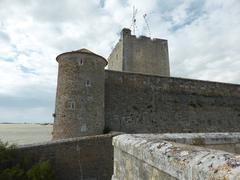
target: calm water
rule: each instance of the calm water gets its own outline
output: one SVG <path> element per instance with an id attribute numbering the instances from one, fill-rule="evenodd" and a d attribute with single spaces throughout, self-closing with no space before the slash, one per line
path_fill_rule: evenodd
<path id="1" fill-rule="evenodd" d="M 29 124 L 0 124 L 0 139 L 3 141 L 7 141 L 11 143 L 20 144 L 29 144 L 42 142 L 49 141 L 51 140 L 52 126 L 53 125 L 49 125 Z"/>

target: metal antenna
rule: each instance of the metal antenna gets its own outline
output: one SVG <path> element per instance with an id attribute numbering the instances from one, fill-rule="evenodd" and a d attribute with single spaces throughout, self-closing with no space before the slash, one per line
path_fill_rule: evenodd
<path id="1" fill-rule="evenodd" d="M 136 17 L 138 10 L 139 9 L 135 9 L 135 6 L 133 6 L 133 10 L 132 23 L 130 29 L 132 29 L 134 35 L 135 35 L 137 27 L 136 22 Z"/>
<path id="2" fill-rule="evenodd" d="M 146 12 L 143 16 L 145 23 L 146 23 L 149 34 L 150 38 L 151 37 L 151 33 L 149 24 L 147 20 L 147 15 Z"/>

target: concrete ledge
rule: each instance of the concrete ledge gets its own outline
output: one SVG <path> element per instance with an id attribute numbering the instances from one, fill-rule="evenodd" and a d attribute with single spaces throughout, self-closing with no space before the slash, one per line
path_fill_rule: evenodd
<path id="1" fill-rule="evenodd" d="M 40 147 L 53 146 L 58 145 L 71 143 L 75 143 L 81 141 L 97 140 L 97 139 L 113 137 L 124 133 L 120 132 L 115 132 L 113 131 L 107 134 L 97 135 L 81 137 L 71 138 L 64 139 L 58 140 L 54 140 L 40 143 L 36 143 L 23 145 L 19 145 L 18 148 L 18 149 L 22 149 L 35 148 Z"/>
<path id="2" fill-rule="evenodd" d="M 114 151 L 134 157 L 135 160 L 140 161 L 147 164 L 152 167 L 176 179 L 197 179 L 201 180 L 210 179 L 240 179 L 240 155 L 233 154 L 225 152 L 226 151 L 213 150 L 201 147 L 188 145 L 184 144 L 180 144 L 159 139 L 157 139 L 157 136 L 149 135 L 133 135 L 125 134 L 113 138 Z M 125 169 L 128 167 L 119 167 L 121 168 L 114 167 L 114 178 L 119 179 L 116 175 L 118 170 L 124 169 L 124 172 L 130 174 L 134 169 L 134 167 L 130 167 L 129 169 Z M 114 165 L 119 165 L 118 161 L 126 161 L 114 157 Z"/>
<path id="3" fill-rule="evenodd" d="M 140 136 L 141 137 L 144 135 L 152 139 L 159 139 L 176 142 L 179 143 L 194 145 L 210 145 L 227 144 L 231 144 L 240 143 L 240 133 L 236 132 L 237 133 L 173 133 L 153 134 L 135 134 L 136 137 Z"/>

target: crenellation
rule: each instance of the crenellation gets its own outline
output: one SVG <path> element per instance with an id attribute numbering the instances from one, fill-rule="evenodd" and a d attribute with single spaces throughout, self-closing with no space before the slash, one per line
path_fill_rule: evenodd
<path id="1" fill-rule="evenodd" d="M 146 36 L 140 36 L 136 39 L 145 40 L 151 40 L 151 38 Z"/>
<path id="2" fill-rule="evenodd" d="M 123 28 L 121 32 L 121 39 L 124 39 L 122 38 L 129 36 L 133 36 L 131 34 L 131 30 L 127 28 Z"/>
<path id="3" fill-rule="evenodd" d="M 152 41 L 156 41 L 164 43 L 165 43 L 169 42 L 165 39 L 156 38 L 152 38 Z"/>
<path id="4" fill-rule="evenodd" d="M 121 71 L 128 72 L 132 72 L 149 74 L 165 76 L 170 76 L 169 60 L 168 51 L 168 45 L 166 40 L 158 39 L 154 39 L 154 40 L 149 37 L 144 36 L 136 37 L 135 35 L 131 35 L 131 31 L 128 29 L 123 29 L 121 33 L 121 39 L 117 44 L 108 58 L 109 64 L 108 69 Z M 115 54 L 120 54 L 117 59 Z"/>

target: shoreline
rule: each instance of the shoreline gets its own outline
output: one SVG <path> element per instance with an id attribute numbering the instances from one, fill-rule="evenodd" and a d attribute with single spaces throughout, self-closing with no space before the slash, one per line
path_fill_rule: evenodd
<path id="1" fill-rule="evenodd" d="M 13 122 L 0 122 L 0 124 L 22 124 L 22 125 L 27 124 L 31 124 L 35 125 L 33 124 L 38 125 L 53 125 L 53 123 L 30 123 L 26 122 L 22 123 L 19 123 L 15 122 L 17 123 Z"/>

